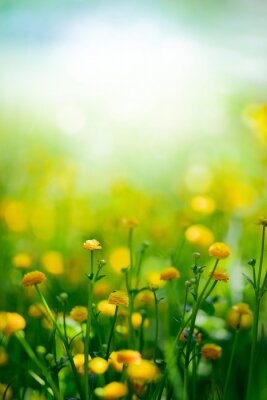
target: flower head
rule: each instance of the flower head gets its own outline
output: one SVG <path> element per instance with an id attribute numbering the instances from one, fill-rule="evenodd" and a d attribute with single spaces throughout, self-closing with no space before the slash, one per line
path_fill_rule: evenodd
<path id="1" fill-rule="evenodd" d="M 159 375 L 159 370 L 157 366 L 153 363 L 147 360 L 141 360 L 140 363 L 136 364 L 132 364 L 127 367 L 127 375 L 129 379 L 144 382 L 150 382 L 157 379 Z"/>
<path id="2" fill-rule="evenodd" d="M 219 259 L 223 259 L 229 257 L 229 256 L 231 253 L 229 246 L 222 242 L 215 242 L 209 247 L 208 251 L 210 256 Z"/>
<path id="3" fill-rule="evenodd" d="M 171 280 L 180 278 L 180 272 L 174 267 L 170 267 L 172 266 L 168 267 L 167 267 L 161 272 L 160 277 L 161 280 Z"/>
<path id="4" fill-rule="evenodd" d="M 125 227 L 133 229 L 134 228 L 138 226 L 139 224 L 139 223 L 136 219 L 131 217 L 132 218 L 123 218 L 122 223 Z"/>
<path id="5" fill-rule="evenodd" d="M 23 330 L 26 326 L 26 322 L 24 318 L 19 314 L 14 312 L 6 312 L 8 313 L 4 313 L 4 322 L 2 328 L 3 333 L 7 336 L 11 336 L 14 333 L 19 330 Z"/>
<path id="6" fill-rule="evenodd" d="M 267 217 L 262 217 L 258 218 L 258 224 L 265 226 L 267 226 Z"/>
<path id="7" fill-rule="evenodd" d="M 78 353 L 73 357 L 73 361 L 79 375 L 84 376 L 84 364 L 85 358 L 84 354 Z M 90 355 L 88 355 L 88 369 L 89 367 L 89 363 L 91 359 Z"/>
<path id="8" fill-rule="evenodd" d="M 86 241 L 83 245 L 83 246 L 86 250 L 90 250 L 92 251 L 102 249 L 102 246 L 100 246 L 100 242 L 95 239 L 90 239 L 92 240 L 86 240 Z"/>
<path id="9" fill-rule="evenodd" d="M 46 311 L 45 308 L 42 303 L 35 303 L 30 305 L 28 311 L 28 315 L 33 318 L 40 318 L 46 315 Z"/>
<path id="10" fill-rule="evenodd" d="M 140 363 L 141 359 L 141 355 L 140 352 L 133 350 L 127 349 L 129 350 L 121 350 L 117 352 L 117 361 L 126 365 L 134 363 Z"/>
<path id="11" fill-rule="evenodd" d="M 109 304 L 113 304 L 117 306 L 125 306 L 127 307 L 129 303 L 129 298 L 126 292 L 120 291 L 113 291 L 109 296 L 108 300 Z"/>
<path id="12" fill-rule="evenodd" d="M 27 253 L 18 253 L 13 257 L 12 262 L 15 267 L 19 269 L 29 269 L 32 264 L 32 260 L 31 256 Z"/>
<path id="13" fill-rule="evenodd" d="M 227 319 L 228 324 L 231 328 L 236 329 L 238 326 L 241 330 L 249 328 L 252 324 L 253 319 L 253 315 L 251 309 L 250 309 L 248 304 L 244 303 L 239 303 L 235 305 L 234 305 L 228 314 Z"/>
<path id="14" fill-rule="evenodd" d="M 71 318 L 76 321 L 78 322 L 82 322 L 87 320 L 88 315 L 88 311 L 86 307 L 82 306 L 77 306 L 73 307 L 70 313 Z"/>
<path id="15" fill-rule="evenodd" d="M 108 368 L 108 361 L 100 357 L 96 357 L 90 360 L 88 365 L 90 373 L 97 374 L 102 374 L 106 372 Z"/>
<path id="16" fill-rule="evenodd" d="M 97 307 L 98 311 L 105 316 L 109 316 L 110 317 L 114 316 L 116 308 L 116 305 L 112 304 L 110 304 L 108 300 L 102 300 L 98 302 Z"/>
<path id="17" fill-rule="evenodd" d="M 216 281 L 220 281 L 227 282 L 229 279 L 229 277 L 225 271 L 221 269 L 217 269 L 212 275 L 212 279 Z"/>
<path id="18" fill-rule="evenodd" d="M 127 385 L 121 382 L 115 382 L 115 381 L 106 385 L 102 388 L 96 388 L 95 391 L 95 395 L 104 399 L 109 400 L 116 400 L 127 395 L 128 391 Z"/>
<path id="19" fill-rule="evenodd" d="M 185 232 L 185 237 L 187 241 L 193 245 L 202 247 L 206 247 L 210 245 L 213 241 L 214 240 L 214 236 L 212 232 L 209 228 L 205 226 L 200 224 L 195 224 L 197 225 L 192 225 L 187 228 Z"/>
<path id="20" fill-rule="evenodd" d="M 46 279 L 46 277 L 44 273 L 39 271 L 31 271 L 33 272 L 26 273 L 23 278 L 22 281 L 22 283 L 24 287 L 36 285 L 41 283 L 45 281 Z"/>
<path id="21" fill-rule="evenodd" d="M 204 357 L 206 360 L 210 360 L 214 361 L 219 358 L 221 357 L 222 352 L 222 348 L 219 346 L 215 344 L 207 344 L 203 346 L 202 345 L 201 351 L 203 359 Z"/>
<path id="22" fill-rule="evenodd" d="M 108 363 L 109 362 L 114 369 L 119 373 L 121 373 L 123 369 L 123 363 L 118 361 L 118 352 L 114 351 L 109 355 Z"/>
<path id="23" fill-rule="evenodd" d="M 131 316 L 132 325 L 135 330 L 139 329 L 142 323 L 142 318 L 143 320 L 141 313 L 137 312 L 133 312 Z M 145 317 L 143 324 L 144 328 L 147 328 L 149 325 L 149 320 L 146 318 Z"/>

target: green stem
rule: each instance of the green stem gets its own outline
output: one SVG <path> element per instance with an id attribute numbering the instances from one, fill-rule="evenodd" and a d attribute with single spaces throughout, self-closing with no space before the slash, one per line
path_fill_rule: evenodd
<path id="1" fill-rule="evenodd" d="M 118 308 L 120 308 L 116 305 L 115 313 L 114 316 L 112 325 L 109 338 L 107 348 L 106 358 L 108 361 L 109 356 L 111 343 L 114 330 L 116 322 L 118 312 Z"/>
<path id="2" fill-rule="evenodd" d="M 46 311 L 50 318 L 52 322 L 56 328 L 60 338 L 64 345 L 73 373 L 77 389 L 81 397 L 82 399 L 83 397 L 83 392 L 81 387 L 79 378 L 73 359 L 69 346 L 68 341 L 65 337 L 60 328 L 50 309 L 50 308 L 43 295 L 40 291 L 38 285 L 35 285 L 36 290 L 46 310 Z"/>
<path id="3" fill-rule="evenodd" d="M 158 344 L 158 301 L 156 296 L 156 292 L 155 290 L 151 291 L 153 292 L 155 305 L 155 337 L 154 350 L 154 354 L 153 358 L 155 362 L 156 357 L 156 353 Z"/>
<path id="4" fill-rule="evenodd" d="M 85 400 L 90 400 L 89 389 L 88 375 L 89 375 L 88 361 L 90 342 L 90 338 L 92 319 L 92 308 L 93 298 L 94 280 L 93 271 L 94 257 L 94 253 L 91 249 L 90 261 L 91 277 L 89 278 L 88 293 L 88 304 L 87 308 L 88 310 L 88 314 L 86 324 L 85 342 L 84 345 L 84 368 L 85 374 L 84 374 L 85 396 Z"/>
<path id="5" fill-rule="evenodd" d="M 211 387 L 212 395 L 211 399 L 214 400 L 215 398 L 216 385 L 215 374 L 215 365 L 213 361 L 212 362 L 212 374 Z"/>
<path id="6" fill-rule="evenodd" d="M 225 382 L 223 395 L 222 400 L 226 400 L 227 399 L 227 395 L 228 389 L 229 384 L 232 371 L 232 367 L 237 344 L 239 333 L 239 326 L 240 322 L 239 323 L 238 321 L 237 328 L 235 331 L 234 339 L 232 349 L 230 358 L 228 366 L 226 379 Z M 240 318 L 239 317 L 239 322 L 240 320 Z"/>
<path id="7" fill-rule="evenodd" d="M 196 400 L 196 379 L 197 373 L 196 375 L 197 370 L 197 366 L 196 351 L 196 344 L 193 349 L 193 363 L 192 380 L 192 384 L 193 400 Z"/>
<path id="8" fill-rule="evenodd" d="M 25 351 L 28 355 L 29 357 L 36 365 L 41 371 L 45 378 L 47 382 L 50 386 L 56 399 L 61 400 L 62 398 L 58 389 L 55 383 L 48 372 L 48 369 L 40 362 L 31 348 L 21 333 L 17 332 L 18 333 L 15 333 L 16 338 L 18 339 Z"/>
<path id="9" fill-rule="evenodd" d="M 264 252 L 265 233 L 265 227 L 266 229 L 265 223 L 262 227 L 262 231 L 261 246 L 261 250 L 259 266 L 258 276 L 257 285 L 259 291 L 260 289 L 261 277 L 263 264 Z"/>
<path id="10" fill-rule="evenodd" d="M 129 228 L 128 239 L 128 244 L 130 256 L 130 288 L 132 288 L 133 280 L 133 228 Z"/>
<path id="11" fill-rule="evenodd" d="M 252 344 L 250 356 L 249 366 L 248 379 L 247 390 L 247 394 L 246 399 L 249 400 L 250 396 L 252 381 L 254 371 L 255 357 L 256 348 L 258 332 L 259 313 L 260 307 L 260 299 L 256 297 L 255 303 L 256 301 L 255 307 L 252 336 Z"/>
<path id="12" fill-rule="evenodd" d="M 211 286 L 208 292 L 205 296 L 204 300 L 206 300 L 209 296 L 216 286 L 218 282 L 219 281 L 214 281 L 214 282 Z"/>

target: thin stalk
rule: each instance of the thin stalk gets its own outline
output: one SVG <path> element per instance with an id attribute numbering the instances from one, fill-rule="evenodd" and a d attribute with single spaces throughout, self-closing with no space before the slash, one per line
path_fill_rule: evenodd
<path id="1" fill-rule="evenodd" d="M 240 330 L 239 329 L 239 322 L 235 331 L 234 339 L 232 349 L 230 358 L 228 366 L 226 379 L 225 382 L 223 395 L 222 400 L 226 400 L 227 399 L 227 395 L 230 379 L 232 371 L 232 367 L 237 344 Z M 240 322 L 240 317 L 239 320 Z"/>
<path id="2" fill-rule="evenodd" d="M 252 339 L 252 344 L 250 356 L 249 366 L 248 379 L 247 390 L 247 394 L 246 399 L 249 400 L 254 370 L 255 359 L 256 347 L 258 332 L 259 313 L 260 307 L 260 299 L 256 298 L 255 301 L 255 309 L 253 322 Z"/>
<path id="3" fill-rule="evenodd" d="M 128 244 L 130 256 L 130 288 L 132 288 L 133 280 L 133 270 L 134 266 L 133 257 L 133 228 L 129 228 L 128 239 Z"/>
<path id="4" fill-rule="evenodd" d="M 58 388 L 49 373 L 47 368 L 40 362 L 24 337 L 19 333 L 15 333 L 15 335 L 18 340 L 31 360 L 32 360 L 41 371 L 45 378 L 45 379 L 50 386 L 54 395 L 55 399 L 61 400 L 62 398 L 58 389 Z"/>
<path id="5" fill-rule="evenodd" d="M 109 357 L 110 348 L 113 334 L 115 326 L 118 313 L 118 308 L 120 308 L 116 305 L 115 313 L 114 316 L 112 325 L 110 333 L 107 347 L 106 357 L 107 361 Z"/>
<path id="6" fill-rule="evenodd" d="M 206 300 L 209 296 L 216 286 L 218 282 L 219 281 L 214 281 L 214 282 L 210 288 L 208 292 L 205 296 L 204 300 Z"/>
<path id="7" fill-rule="evenodd" d="M 64 335 L 61 330 L 56 320 L 53 315 L 47 302 L 43 295 L 40 291 L 38 285 L 35 285 L 36 290 L 46 310 L 46 311 L 50 318 L 56 328 L 61 340 L 63 343 L 72 369 L 77 389 L 82 399 L 83 397 L 83 392 L 81 387 L 79 378 L 73 359 L 71 352 L 69 347 L 68 340 L 66 340 Z"/>
<path id="8" fill-rule="evenodd" d="M 192 378 L 192 386 L 193 400 L 196 400 L 196 379 L 197 373 L 196 375 L 197 370 L 197 366 L 196 351 L 196 344 L 193 349 L 193 361 Z"/>
<path id="9" fill-rule="evenodd" d="M 260 260 L 259 265 L 258 277 L 257 282 L 257 286 L 258 290 L 260 290 L 261 278 L 263 264 L 264 252 L 265 233 L 265 227 L 266 229 L 265 223 L 262 227 L 262 231 L 261 246 Z"/>
<path id="10" fill-rule="evenodd" d="M 154 350 L 154 354 L 153 358 L 155 362 L 156 357 L 156 353 L 158 344 L 158 301 L 156 296 L 156 292 L 157 291 L 153 290 L 154 299 L 155 307 L 155 337 Z"/>
<path id="11" fill-rule="evenodd" d="M 93 298 L 94 278 L 93 273 L 94 257 L 94 253 L 91 249 L 90 262 L 91 276 L 89 280 L 88 293 L 88 304 L 87 308 L 88 310 L 88 314 L 86 324 L 85 342 L 84 345 L 84 368 L 85 374 L 84 374 L 85 396 L 85 400 L 89 400 L 90 399 L 89 392 L 89 388 L 88 377 L 89 373 L 88 362 L 89 350 L 90 342 L 90 338 L 92 319 L 92 308 Z"/>
<path id="12" fill-rule="evenodd" d="M 186 287 L 185 299 L 184 304 L 182 318 L 182 325 L 184 322 L 185 314 L 186 310 L 188 295 L 188 287 Z"/>
<path id="13" fill-rule="evenodd" d="M 215 372 L 215 365 L 213 361 L 212 362 L 212 368 L 211 387 L 212 395 L 211 399 L 214 400 L 215 398 L 216 387 Z"/>

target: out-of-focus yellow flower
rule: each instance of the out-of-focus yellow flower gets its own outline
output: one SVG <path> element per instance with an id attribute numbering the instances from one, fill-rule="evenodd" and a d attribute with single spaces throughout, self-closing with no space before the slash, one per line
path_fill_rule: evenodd
<path id="1" fill-rule="evenodd" d="M 214 240 L 214 236 L 211 230 L 205 226 L 200 224 L 195 224 L 197 225 L 192 225 L 186 229 L 185 233 L 185 237 L 187 241 L 193 245 L 203 247 L 208 247 Z"/>
<path id="2" fill-rule="evenodd" d="M 199 196 L 194 196 L 191 200 L 191 206 L 193 210 L 203 215 L 208 215 L 212 214 L 215 210 L 215 206 L 216 207 L 214 199 L 208 196 L 203 196 L 197 195 Z"/>
<path id="3" fill-rule="evenodd" d="M 46 279 L 46 277 L 44 273 L 39 271 L 31 271 L 33 272 L 26 273 L 23 278 L 22 281 L 22 283 L 24 287 L 31 286 L 43 283 Z"/>
<path id="4" fill-rule="evenodd" d="M 258 224 L 265 226 L 267 226 L 267 217 L 259 217 L 257 223 L 258 221 Z"/>
<path id="5" fill-rule="evenodd" d="M 22 202 L 18 201 L 10 201 L 6 203 L 6 204 L 3 211 L 3 214 L 8 227 L 11 231 L 18 232 L 22 232 L 26 230 L 28 226 L 27 215 L 26 211 L 25 206 Z"/>
<path id="6" fill-rule="evenodd" d="M 221 357 L 222 353 L 222 348 L 219 346 L 215 344 L 207 344 L 203 346 L 202 345 L 201 351 L 203 359 L 204 357 L 206 360 L 210 360 L 214 361 Z"/>
<path id="7" fill-rule="evenodd" d="M 2 367 L 8 364 L 8 355 L 4 347 L 0 346 L 0 367 Z"/>
<path id="8" fill-rule="evenodd" d="M 108 300 L 109 304 L 113 304 L 117 306 L 124 306 L 128 307 L 129 302 L 129 298 L 126 292 L 120 291 L 113 291 L 109 296 Z"/>
<path id="9" fill-rule="evenodd" d="M 153 363 L 147 360 L 142 360 L 137 364 L 132 364 L 127 367 L 127 375 L 129 379 L 148 383 L 157 379 L 159 375 L 159 370 L 157 366 Z"/>
<path id="10" fill-rule="evenodd" d="M 141 326 L 142 322 L 142 315 L 138 312 L 134 312 L 131 317 L 132 323 L 133 328 L 136 330 Z M 146 317 L 143 324 L 144 328 L 147 328 L 149 325 L 149 321 Z"/>
<path id="11" fill-rule="evenodd" d="M 107 295 L 111 291 L 111 287 L 110 283 L 104 280 L 99 280 L 101 281 L 97 281 L 94 286 L 94 295 L 99 297 Z"/>
<path id="12" fill-rule="evenodd" d="M 8 387 L 8 390 L 7 388 L 7 384 L 0 383 L 0 399 L 3 399 L 4 397 L 4 393 L 5 395 L 5 400 L 11 400 L 13 396 L 13 391 L 11 387 Z"/>
<path id="13" fill-rule="evenodd" d="M 198 344 L 200 344 L 202 336 L 201 332 L 196 328 L 194 328 L 193 336 L 193 340 Z M 181 333 L 179 337 L 179 340 L 183 342 L 186 342 L 189 334 L 190 328 L 185 328 Z"/>
<path id="14" fill-rule="evenodd" d="M 33 318 L 40 318 L 47 314 L 45 308 L 42 303 L 36 303 L 31 305 L 30 304 L 28 311 L 28 315 Z"/>
<path id="15" fill-rule="evenodd" d="M 19 314 L 14 312 L 6 312 L 8 313 L 4 313 L 4 319 L 5 319 L 3 332 L 6 336 L 10 336 L 14 333 L 19 330 L 23 330 L 25 327 L 26 326 L 26 322 L 24 318 Z"/>
<path id="16" fill-rule="evenodd" d="M 129 249 L 126 247 L 120 247 L 118 248 L 113 250 L 109 258 L 109 263 L 111 267 L 115 272 L 120 273 L 122 268 L 128 267 L 130 263 L 130 256 Z"/>
<path id="17" fill-rule="evenodd" d="M 123 363 L 118 361 L 118 352 L 114 351 L 110 354 L 108 361 L 115 370 L 119 373 L 121 373 L 123 369 Z"/>
<path id="18" fill-rule="evenodd" d="M 244 303 L 239 303 L 235 305 L 234 305 L 230 311 L 229 312 L 227 317 L 227 321 L 228 325 L 234 329 L 235 329 L 239 326 L 241 330 L 249 328 L 252 324 L 253 319 L 253 315 L 251 309 L 250 309 L 248 304 Z"/>
<path id="19" fill-rule="evenodd" d="M 51 274 L 56 275 L 61 275 L 64 271 L 64 264 L 62 255 L 59 252 L 55 251 L 49 251 L 45 253 L 44 253 L 42 257 L 41 258 L 41 262 L 43 266 L 44 269 Z"/>
<path id="20" fill-rule="evenodd" d="M 212 279 L 216 281 L 219 281 L 228 282 L 229 278 L 229 277 L 225 270 L 220 269 L 216 269 L 214 273 L 212 275 Z"/>
<path id="21" fill-rule="evenodd" d="M 138 307 L 143 306 L 145 302 L 145 304 L 154 304 L 154 297 L 153 293 L 149 290 L 145 290 L 138 293 L 135 298 L 135 305 Z"/>
<path id="22" fill-rule="evenodd" d="M 210 256 L 219 259 L 224 259 L 230 256 L 231 252 L 229 246 L 222 242 L 215 242 L 209 247 L 208 251 Z"/>
<path id="23" fill-rule="evenodd" d="M 78 373 L 82 376 L 84 376 L 84 364 L 85 358 L 84 354 L 79 354 L 81 353 L 77 354 L 73 357 L 74 364 L 76 368 Z M 88 369 L 89 367 L 89 363 L 91 359 L 90 355 L 88 355 Z"/>
<path id="24" fill-rule="evenodd" d="M 148 271 L 146 275 L 146 279 L 148 284 L 151 289 L 156 289 L 160 288 L 164 286 L 166 282 L 162 280 L 161 279 L 161 273 L 158 271 Z"/>
<path id="25" fill-rule="evenodd" d="M 48 240 L 52 238 L 55 232 L 56 228 L 56 218 L 54 209 L 47 205 L 42 205 L 38 204 L 40 205 L 35 206 L 32 212 L 30 222 L 33 231 L 35 235 L 39 238 L 43 240 Z"/>
<path id="26" fill-rule="evenodd" d="M 83 247 L 87 250 L 92 250 L 90 251 L 98 250 L 102 249 L 102 246 L 100 246 L 100 242 L 95 239 L 90 239 L 92 240 L 86 240 L 86 241 L 83 245 Z"/>
<path id="27" fill-rule="evenodd" d="M 163 280 L 171 280 L 180 278 L 180 273 L 175 267 L 169 266 L 171 267 L 167 267 L 162 271 L 161 271 L 160 275 L 160 279 Z"/>
<path id="28" fill-rule="evenodd" d="M 90 373 L 97 374 L 102 374 L 106 372 L 108 368 L 108 361 L 100 357 L 96 357 L 92 359 L 91 359 L 88 364 Z"/>
<path id="29" fill-rule="evenodd" d="M 0 332 L 3 332 L 6 326 L 6 316 L 7 312 L 3 311 L 0 311 Z"/>
<path id="30" fill-rule="evenodd" d="M 98 311 L 102 313 L 104 316 L 108 316 L 110 317 L 114 316 L 116 308 L 116 305 L 112 304 L 109 303 L 108 300 L 101 300 L 97 305 L 97 307 Z"/>
<path id="31" fill-rule="evenodd" d="M 30 267 L 32 264 L 32 260 L 31 256 L 27 253 L 18 253 L 13 257 L 12 262 L 15 267 L 19 269 L 25 269 L 30 268 Z"/>
<path id="32" fill-rule="evenodd" d="M 141 359 L 141 355 L 139 351 L 137 351 L 128 349 L 126 350 L 121 350 L 117 352 L 117 358 L 118 362 L 128 365 L 134 363 L 139 363 L 140 365 Z"/>
<path id="33" fill-rule="evenodd" d="M 115 381 L 108 384 L 102 388 L 96 388 L 95 391 L 95 395 L 104 399 L 109 400 L 116 400 L 121 398 L 127 395 L 128 391 L 126 384 L 125 384 L 121 382 L 115 382 Z"/>
<path id="34" fill-rule="evenodd" d="M 123 218 L 122 223 L 125 227 L 133 229 L 134 228 L 138 226 L 139 224 L 139 223 L 136 218 L 131 217 L 129 218 Z"/>
<path id="35" fill-rule="evenodd" d="M 70 313 L 70 317 L 74 320 L 78 322 L 83 322 L 87 320 L 88 312 L 87 308 L 83 306 L 76 306 L 74 307 L 73 307 Z"/>

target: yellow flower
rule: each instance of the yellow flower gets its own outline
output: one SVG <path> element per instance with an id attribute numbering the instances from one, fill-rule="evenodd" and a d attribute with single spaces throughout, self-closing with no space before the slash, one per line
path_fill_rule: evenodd
<path id="1" fill-rule="evenodd" d="M 104 281 L 106 280 L 99 280 L 101 281 L 97 281 L 94 286 L 94 295 L 100 297 L 108 294 L 106 293 L 110 293 L 111 289 L 111 287 L 110 283 L 106 282 Z"/>
<path id="2" fill-rule="evenodd" d="M 131 217 L 132 218 L 123 218 L 122 223 L 125 227 L 133 229 L 134 228 L 138 226 L 139 224 L 139 223 L 136 219 Z"/>
<path id="3" fill-rule="evenodd" d="M 138 312 L 134 312 L 131 317 L 132 323 L 133 328 L 136 330 L 141 326 L 142 322 L 142 315 Z M 149 325 L 149 321 L 146 317 L 143 324 L 144 328 L 147 328 Z"/>
<path id="4" fill-rule="evenodd" d="M 258 218 L 258 224 L 265 226 L 267 226 L 267 217 L 262 217 Z"/>
<path id="5" fill-rule="evenodd" d="M 127 367 L 127 375 L 129 379 L 144 382 L 150 382 L 157 379 L 159 375 L 159 370 L 155 364 L 147 360 L 142 360 L 137 364 L 132 364 Z"/>
<path id="6" fill-rule="evenodd" d="M 111 304 L 107 301 L 109 300 L 102 300 L 97 304 L 97 308 L 99 312 L 100 312 L 105 316 L 114 316 L 116 308 L 117 307 L 113 304 Z"/>
<path id="7" fill-rule="evenodd" d="M 100 246 L 100 242 L 95 239 L 90 239 L 92 240 L 86 240 L 86 241 L 83 245 L 83 246 L 86 250 L 90 250 L 92 251 L 102 249 L 102 246 Z"/>
<path id="8" fill-rule="evenodd" d="M 117 361 L 126 365 L 134 363 L 140 363 L 141 359 L 141 355 L 139 351 L 137 351 L 128 349 L 126 350 L 121 350 L 117 352 Z"/>
<path id="9" fill-rule="evenodd" d="M 152 289 L 156 289 L 160 288 L 164 286 L 166 282 L 165 283 L 162 279 L 161 281 L 161 273 L 157 271 L 149 271 L 146 276 L 146 279 L 150 288 Z"/>
<path id="10" fill-rule="evenodd" d="M 216 281 L 220 281 L 227 282 L 229 279 L 229 277 L 225 271 L 221 269 L 217 269 L 217 271 L 216 269 L 212 276 L 212 279 Z"/>
<path id="11" fill-rule="evenodd" d="M 81 353 L 77 354 L 73 357 L 73 361 L 79 375 L 84 376 L 84 364 L 85 358 L 84 354 L 79 354 Z M 89 367 L 89 363 L 91 359 L 90 355 L 88 355 L 88 369 Z"/>
<path id="12" fill-rule="evenodd" d="M 227 317 L 227 321 L 228 325 L 234 329 L 236 329 L 238 325 L 241 330 L 249 328 L 252 325 L 253 317 L 252 311 L 250 309 L 248 304 L 244 303 L 239 303 L 235 305 L 234 305 L 230 311 L 229 312 Z"/>
<path id="13" fill-rule="evenodd" d="M 120 273 L 122 268 L 128 267 L 130 263 L 130 256 L 129 249 L 126 247 L 120 247 L 112 251 L 109 258 L 109 263 L 111 267 L 115 272 Z"/>
<path id="14" fill-rule="evenodd" d="M 123 369 L 123 363 L 118 361 L 118 352 L 114 351 L 110 354 L 108 361 L 115 370 L 119 373 L 121 373 Z"/>
<path id="15" fill-rule="evenodd" d="M 153 293 L 149 290 L 145 290 L 140 292 L 136 295 L 135 300 L 136 306 L 142 306 L 145 304 L 143 303 L 150 304 L 154 304 L 154 297 Z"/>
<path id="16" fill-rule="evenodd" d="M 171 280 L 180 278 L 180 273 L 176 268 L 172 267 L 167 267 L 161 272 L 160 277 L 160 279 L 163 280 Z"/>
<path id="17" fill-rule="evenodd" d="M 76 321 L 78 322 L 82 322 L 87 320 L 88 312 L 87 308 L 83 306 L 76 306 L 74 307 L 73 307 L 70 313 L 71 318 Z"/>
<path id="18" fill-rule="evenodd" d="M 222 352 L 222 348 L 219 346 L 215 344 L 207 344 L 203 346 L 202 347 L 201 349 L 202 357 L 205 358 L 205 359 L 214 361 L 219 358 L 221 357 Z"/>
<path id="19" fill-rule="evenodd" d="M 7 365 L 8 361 L 8 355 L 4 347 L 0 346 L 0 367 Z"/>
<path id="20" fill-rule="evenodd" d="M 129 303 L 129 299 L 127 293 L 122 291 L 113 291 L 109 296 L 108 300 L 109 304 L 113 304 L 119 306 L 125 306 L 127 307 Z"/>
<path id="21" fill-rule="evenodd" d="M 96 357 L 92 359 L 91 359 L 88 364 L 90 373 L 97 374 L 102 374 L 106 372 L 108 368 L 108 361 L 100 357 Z"/>
<path id="22" fill-rule="evenodd" d="M 5 400 L 11 400 L 13 395 L 13 391 L 10 386 L 9 388 L 8 386 L 8 390 L 7 388 L 7 384 L 0 383 L 0 399 L 3 399 L 4 397 L 4 392 L 5 394 Z"/>
<path id="23" fill-rule="evenodd" d="M 4 326 L 3 332 L 6 336 L 10 336 L 11 335 L 15 332 L 19 330 L 23 330 L 24 329 L 26 325 L 26 321 L 25 320 L 20 314 L 11 312 L 7 312 L 5 315 L 5 328 Z"/>
<path id="24" fill-rule="evenodd" d="M 40 318 L 47 314 L 45 308 L 42 303 L 36 303 L 31 305 L 30 304 L 28 311 L 28 315 L 33 318 Z"/>
<path id="25" fill-rule="evenodd" d="M 185 237 L 188 242 L 195 246 L 206 247 L 210 245 L 214 240 L 214 236 L 211 230 L 205 226 L 204 225 L 196 224 L 197 225 L 192 225 L 186 229 L 185 233 Z"/>
<path id="26" fill-rule="evenodd" d="M 223 259 L 227 258 L 231 254 L 230 249 L 225 243 L 221 242 L 215 242 L 209 247 L 208 251 L 210 256 L 219 259 Z"/>
<path id="27" fill-rule="evenodd" d="M 63 258 L 61 254 L 59 252 L 55 251 L 49 251 L 45 253 L 44 253 L 41 259 L 41 263 L 42 263 L 44 269 L 48 272 L 54 275 L 61 275 L 64 271 L 64 267 Z"/>
<path id="28" fill-rule="evenodd" d="M 43 282 L 47 279 L 46 278 L 45 274 L 39 271 L 35 271 L 25 274 L 22 280 L 22 283 L 24 287 L 31 286 L 42 283 Z"/>
<path id="29" fill-rule="evenodd" d="M 12 262 L 15 267 L 19 269 L 25 269 L 29 268 L 32 264 L 32 259 L 30 255 L 26 253 L 19 253 L 13 257 Z"/>
<path id="30" fill-rule="evenodd" d="M 197 195 L 199 196 L 194 196 L 191 200 L 191 206 L 193 210 L 199 213 L 204 215 L 208 215 L 212 214 L 215 210 L 215 202 L 211 197 L 207 196 L 203 196 Z"/>
<path id="31" fill-rule="evenodd" d="M 96 396 L 108 400 L 116 400 L 127 395 L 128 391 L 126 384 L 125 384 L 121 382 L 115 382 L 115 381 L 108 384 L 102 388 L 96 388 L 95 391 Z"/>

